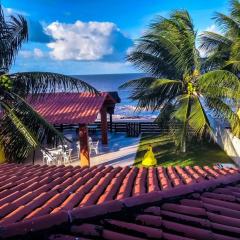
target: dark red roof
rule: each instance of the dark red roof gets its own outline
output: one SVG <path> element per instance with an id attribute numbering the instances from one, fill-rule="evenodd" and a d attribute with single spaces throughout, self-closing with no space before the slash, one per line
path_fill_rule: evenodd
<path id="1" fill-rule="evenodd" d="M 206 167 L 188 167 L 148 168 L 150 169 L 131 167 L 98 167 L 84 168 L 68 166 L 50 166 L 3 164 L 0 168 L 0 237 L 10 237 L 28 234 L 29 239 L 43 239 L 51 234 L 51 239 L 58 239 L 55 233 L 62 233 L 62 239 L 73 239 L 77 236 L 86 237 L 81 239 L 124 239 L 147 239 L 163 237 L 163 239 L 198 239 L 237 239 L 235 238 L 224 238 L 224 235 L 230 237 L 240 230 L 240 200 L 240 189 L 237 183 L 240 179 L 238 168 L 228 169 L 222 169 Z"/>
<path id="2" fill-rule="evenodd" d="M 102 93 L 98 95 L 92 93 L 84 92 L 82 93 L 54 93 L 44 94 L 44 98 L 38 98 L 29 102 L 37 112 L 49 122 L 53 124 L 87 124 L 92 123 L 96 120 L 97 116 L 101 109 L 105 101 L 113 103 L 117 102 L 107 93 Z"/>

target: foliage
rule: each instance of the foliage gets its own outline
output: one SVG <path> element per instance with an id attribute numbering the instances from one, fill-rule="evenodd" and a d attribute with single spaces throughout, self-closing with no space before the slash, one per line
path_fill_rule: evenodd
<path id="1" fill-rule="evenodd" d="M 80 80 L 67 76 L 61 74 L 45 72 L 30 72 L 14 73 L 10 74 L 9 71 L 14 62 L 18 52 L 22 45 L 28 38 L 28 27 L 26 19 L 22 16 L 18 15 L 5 18 L 1 5 L 0 6 L 0 80 L 0 105 L 2 110 L 1 113 L 0 143 L 3 147 L 8 161 L 13 161 L 22 162 L 36 147 L 43 147 L 43 140 L 50 137 L 56 141 L 66 141 L 63 135 L 41 117 L 24 99 L 30 94 L 33 97 L 43 96 L 41 93 L 72 90 L 77 91 L 83 89 L 92 92 L 96 92 L 96 90 L 86 83 Z"/>
<path id="2" fill-rule="evenodd" d="M 141 167 L 144 154 L 145 154 L 150 144 L 153 148 L 153 153 L 157 160 L 157 165 L 165 167 L 172 166 L 183 166 L 181 167 L 190 166 L 213 166 L 218 163 L 227 163 L 234 164 L 230 157 L 216 144 L 211 141 L 199 141 L 195 138 L 188 142 L 188 150 L 186 153 L 182 153 L 176 150 L 171 134 L 142 134 L 135 160 L 134 165 Z"/>
<path id="3" fill-rule="evenodd" d="M 219 28 L 220 31 L 218 33 L 206 31 L 201 35 L 201 43 L 200 47 L 205 53 L 207 57 L 205 64 L 205 68 L 210 69 L 224 69 L 230 71 L 234 73 L 239 74 L 240 66 L 240 9 L 240 2 L 237 0 L 230 0 L 230 11 L 229 16 L 218 12 L 214 14 L 214 19 L 216 24 Z"/>
<path id="4" fill-rule="evenodd" d="M 228 119 L 236 135 L 240 137 L 240 121 L 236 114 L 226 104 L 226 98 L 237 101 L 240 88 L 238 77 L 234 74 L 227 70 L 215 70 L 204 73 L 201 58 L 198 50 L 196 47 L 197 35 L 191 18 L 188 11 L 173 11 L 169 18 L 159 17 L 150 25 L 149 29 L 138 41 L 135 47 L 129 55 L 128 60 L 141 70 L 143 70 L 150 74 L 152 77 L 138 79 L 132 80 L 122 85 L 121 88 L 129 88 L 132 90 L 131 99 L 138 101 L 138 107 L 154 111 L 159 110 L 164 114 L 164 118 L 168 120 L 168 124 L 175 139 L 176 144 L 184 153 L 186 150 L 186 140 L 194 136 L 201 137 L 211 134 L 211 128 L 208 120 L 206 111 L 208 110 L 213 112 L 218 116 Z M 163 120 L 160 115 L 156 121 Z"/>

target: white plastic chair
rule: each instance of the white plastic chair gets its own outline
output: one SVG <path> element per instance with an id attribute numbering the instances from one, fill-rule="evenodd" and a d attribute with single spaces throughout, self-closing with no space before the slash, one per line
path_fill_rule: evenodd
<path id="1" fill-rule="evenodd" d="M 65 153 L 64 151 L 62 155 L 64 164 L 69 163 L 71 163 L 71 157 L 72 149 L 68 149 L 68 152 L 65 151 Z"/>
<path id="2" fill-rule="evenodd" d="M 89 138 L 89 147 L 91 152 L 92 150 L 96 153 L 94 154 L 98 154 L 98 151 L 99 141 L 93 142 L 91 138 Z"/>
<path id="3" fill-rule="evenodd" d="M 57 162 L 57 157 L 56 156 L 52 156 L 44 151 L 45 150 L 41 150 L 41 151 L 43 155 L 43 164 L 51 165 L 52 164 Z"/>

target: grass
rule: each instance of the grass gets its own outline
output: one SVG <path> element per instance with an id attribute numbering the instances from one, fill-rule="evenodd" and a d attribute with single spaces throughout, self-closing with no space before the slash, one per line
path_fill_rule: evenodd
<path id="1" fill-rule="evenodd" d="M 234 163 L 219 146 L 211 142 L 201 142 L 193 141 L 187 144 L 187 152 L 185 153 L 176 152 L 176 149 L 174 143 L 169 135 L 164 134 L 160 135 L 147 134 L 143 134 L 141 138 L 138 150 L 135 161 L 135 165 L 140 166 L 147 148 L 150 144 L 152 145 L 154 154 L 157 160 L 157 164 L 165 167 L 178 165 L 181 166 L 192 166 L 196 165 L 203 166 L 207 166 L 205 165 L 211 166 L 217 163 Z"/>

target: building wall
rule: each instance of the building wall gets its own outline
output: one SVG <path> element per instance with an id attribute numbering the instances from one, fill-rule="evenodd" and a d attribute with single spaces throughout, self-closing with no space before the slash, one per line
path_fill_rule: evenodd
<path id="1" fill-rule="evenodd" d="M 236 165 L 240 166 L 240 139 L 234 136 L 226 125 L 225 123 L 224 123 L 220 120 L 214 119 L 210 116 L 208 116 L 210 123 L 211 126 L 213 130 L 213 136 L 216 142 L 227 154 L 236 164 Z"/>

